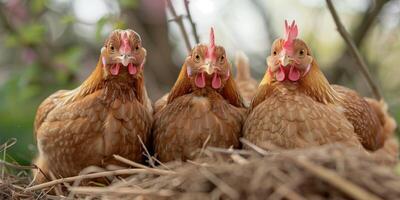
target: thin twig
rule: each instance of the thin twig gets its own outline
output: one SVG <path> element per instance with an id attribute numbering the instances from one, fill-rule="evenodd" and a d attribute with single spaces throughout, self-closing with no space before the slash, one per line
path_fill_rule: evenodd
<path id="1" fill-rule="evenodd" d="M 276 194 L 282 195 L 280 197 L 275 199 L 283 199 L 300 200 L 306 200 L 306 198 L 305 198 L 291 188 L 287 187 L 287 184 L 282 184 L 276 188 Z M 268 198 L 273 199 L 275 198 L 272 198 L 272 195 Z M 284 197 L 286 198 L 283 198 Z"/>
<path id="2" fill-rule="evenodd" d="M 151 169 L 151 168 L 139 163 L 134 162 L 121 156 L 117 155 L 113 155 L 113 157 L 117 160 L 121 162 L 132 166 L 138 168 Z"/>
<path id="3" fill-rule="evenodd" d="M 237 154 L 247 156 L 254 155 L 256 154 L 252 151 L 239 149 L 228 149 L 216 147 L 207 147 L 207 151 L 208 150 L 215 153 L 230 154 Z"/>
<path id="4" fill-rule="evenodd" d="M 36 169 L 36 166 L 33 165 L 29 166 L 24 166 L 16 164 L 11 163 L 1 160 L 0 161 L 0 165 L 1 165 L 14 168 L 17 169 Z"/>
<path id="5" fill-rule="evenodd" d="M 239 193 L 226 183 L 224 182 L 214 174 L 204 168 L 200 168 L 199 170 L 201 174 L 202 174 L 217 187 L 224 193 L 230 197 L 232 199 L 237 199 L 240 197 Z"/>
<path id="6" fill-rule="evenodd" d="M 123 188 L 109 188 L 89 187 L 73 187 L 69 189 L 69 190 L 74 192 L 78 194 L 115 194 L 119 195 L 126 194 L 139 194 L 143 195 L 148 194 L 168 197 L 174 195 L 174 192 L 170 190 L 160 189 L 162 190 L 147 189 L 143 189 Z"/>
<path id="7" fill-rule="evenodd" d="M 157 157 L 152 156 L 152 159 L 157 163 L 163 167 L 168 170 L 171 170 L 171 168 L 166 165 L 156 158 Z"/>
<path id="8" fill-rule="evenodd" d="M 187 15 L 187 17 L 191 25 L 191 26 L 195 40 L 196 43 L 198 44 L 200 41 L 197 31 L 196 24 L 193 20 L 191 14 L 189 6 L 189 0 L 183 0 L 184 2 L 185 7 Z"/>
<path id="9" fill-rule="evenodd" d="M 114 155 L 114 158 L 124 163 L 132 166 L 135 167 L 149 170 L 150 171 L 155 171 L 153 172 L 158 173 L 163 174 L 166 170 L 155 168 L 148 167 L 146 166 L 132 161 L 117 155 Z M 170 169 L 167 169 L 167 171 L 170 171 Z"/>
<path id="10" fill-rule="evenodd" d="M 8 140 L 5 143 L 0 146 L 0 152 L 3 152 L 2 161 L 3 159 L 5 163 L 7 149 L 14 145 L 16 142 L 17 141 L 16 138 L 12 138 Z M 7 165 L 2 165 L 1 172 L 1 178 L 4 179 L 5 173 L 5 166 Z"/>
<path id="11" fill-rule="evenodd" d="M 211 134 L 209 134 L 206 139 L 202 146 L 202 147 L 199 154 L 197 155 L 199 156 L 203 155 L 204 151 L 205 150 L 207 146 L 209 141 L 210 141 L 211 137 Z"/>
<path id="12" fill-rule="evenodd" d="M 345 41 L 349 48 L 350 52 L 356 60 L 356 62 L 359 64 L 357 65 L 366 79 L 376 99 L 381 100 L 382 96 L 378 88 L 369 72 L 368 68 L 365 62 L 359 52 L 353 41 L 350 37 L 348 32 L 346 30 L 341 21 L 331 0 L 326 0 L 329 9 L 332 16 L 337 27 L 338 31 Z"/>
<path id="13" fill-rule="evenodd" d="M 371 193 L 357 185 L 356 185 L 349 181 L 343 178 L 332 170 L 324 168 L 325 167 L 320 166 L 309 161 L 304 157 L 299 159 L 295 159 L 296 163 L 297 163 L 305 169 L 317 176 L 323 180 L 339 189 L 352 197 L 352 198 L 362 200 L 382 200 L 379 197 Z"/>
<path id="14" fill-rule="evenodd" d="M 104 177 L 110 176 L 125 175 L 129 175 L 133 174 L 144 173 L 162 175 L 171 174 L 175 174 L 175 172 L 165 170 L 157 169 L 159 170 L 139 169 L 122 169 L 120 170 L 108 171 L 89 174 L 81 175 L 65 178 L 63 178 L 55 180 L 41 184 L 26 188 L 26 191 L 32 191 L 41 189 L 66 182 L 72 182 L 76 180 L 85 179 L 90 179 Z"/>
<path id="15" fill-rule="evenodd" d="M 256 152 L 260 154 L 265 156 L 266 155 L 270 154 L 270 153 L 261 148 L 247 140 L 243 138 L 238 139 L 245 145 L 246 145 L 252 149 Z"/>
<path id="16" fill-rule="evenodd" d="M 249 162 L 249 161 L 245 159 L 245 158 L 238 154 L 231 154 L 230 156 L 233 161 L 241 165 L 246 164 L 250 163 Z"/>
<path id="17" fill-rule="evenodd" d="M 5 142 L 5 143 L 0 146 L 0 152 L 4 151 L 5 150 L 14 145 L 17 141 L 17 139 L 15 138 L 10 138 L 10 139 Z"/>
<path id="18" fill-rule="evenodd" d="M 138 138 L 142 146 L 145 151 L 146 155 L 149 160 L 149 164 L 153 167 L 155 167 L 154 160 L 153 162 L 152 157 L 143 141 L 139 135 L 138 134 Z"/>
<path id="19" fill-rule="evenodd" d="M 178 25 L 183 36 L 187 49 L 188 52 L 191 52 L 191 46 L 187 31 L 186 32 L 183 22 L 182 14 L 178 16 L 172 3 L 171 4 L 171 0 L 166 0 L 167 5 L 170 11 Z"/>

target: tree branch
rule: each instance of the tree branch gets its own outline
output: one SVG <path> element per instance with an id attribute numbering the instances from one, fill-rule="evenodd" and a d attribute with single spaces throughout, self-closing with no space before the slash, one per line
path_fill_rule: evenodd
<path id="1" fill-rule="evenodd" d="M 171 13 L 174 17 L 174 21 L 176 21 L 184 38 L 185 43 L 187 48 L 187 50 L 190 54 L 191 50 L 191 46 L 189 38 L 184 26 L 183 21 L 182 15 L 180 15 L 178 16 L 171 2 L 171 0 L 166 0 L 167 4 L 168 7 Z"/>
<path id="2" fill-rule="evenodd" d="M 200 40 L 197 32 L 196 23 L 193 21 L 189 7 L 189 0 L 182 0 L 184 1 L 185 9 L 186 9 L 187 17 L 191 25 L 193 33 L 195 40 L 195 41 L 197 44 L 201 41 L 198 40 Z"/>
<path id="3" fill-rule="evenodd" d="M 365 62 L 362 58 L 356 46 L 353 41 L 353 40 L 350 39 L 350 36 L 341 22 L 339 17 L 335 9 L 331 0 L 326 0 L 329 9 L 332 16 L 337 27 L 338 31 L 345 41 L 350 51 L 350 52 L 355 59 L 358 64 L 359 65 L 357 65 L 366 79 L 376 99 L 381 100 L 382 96 L 378 88 L 368 70 L 367 66 Z"/>
<path id="4" fill-rule="evenodd" d="M 278 38 L 272 25 L 271 21 L 272 17 L 270 15 L 264 7 L 262 1 L 257 0 L 253 0 L 251 1 L 255 7 L 258 11 L 262 18 L 267 28 L 268 40 L 269 38 L 271 45 L 273 41 Z"/>
<path id="5" fill-rule="evenodd" d="M 353 37 L 352 37 L 357 48 L 360 48 L 361 45 L 375 21 L 375 19 L 382 9 L 385 4 L 391 0 L 376 0 L 371 2 L 368 9 L 364 14 L 361 21 L 354 27 Z M 334 83 L 339 82 L 343 75 L 348 75 L 348 71 L 344 64 L 348 63 L 348 59 L 351 59 L 349 55 L 349 48 L 346 48 L 343 52 L 341 56 L 331 65 L 336 69 L 331 73 L 330 78 Z"/>
<path id="6" fill-rule="evenodd" d="M 371 4 L 370 8 L 366 11 L 358 27 L 356 27 L 353 38 L 354 42 L 357 47 L 360 47 L 367 34 L 366 33 L 374 23 L 376 18 L 382 9 L 383 7 L 390 0 L 373 0 Z"/>

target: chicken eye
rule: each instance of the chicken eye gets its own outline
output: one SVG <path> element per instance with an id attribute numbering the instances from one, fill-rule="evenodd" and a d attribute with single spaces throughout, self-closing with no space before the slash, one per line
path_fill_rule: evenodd
<path id="1" fill-rule="evenodd" d="M 223 54 L 220 58 L 220 62 L 223 63 L 225 59 L 225 56 Z"/>
<path id="2" fill-rule="evenodd" d="M 135 48 L 136 51 L 140 49 L 139 45 L 138 44 Z"/>
<path id="3" fill-rule="evenodd" d="M 302 49 L 302 51 L 301 49 L 299 53 L 301 57 L 302 56 L 305 54 L 305 50 Z"/>
<path id="4" fill-rule="evenodd" d="M 273 54 L 274 56 L 278 54 L 277 53 L 276 51 L 273 51 Z"/>
<path id="5" fill-rule="evenodd" d="M 111 44 L 110 47 L 111 51 L 114 51 L 114 48 Z"/>
<path id="6" fill-rule="evenodd" d="M 197 53 L 195 56 L 195 60 L 194 58 L 195 62 L 199 62 L 200 61 L 200 57 Z"/>

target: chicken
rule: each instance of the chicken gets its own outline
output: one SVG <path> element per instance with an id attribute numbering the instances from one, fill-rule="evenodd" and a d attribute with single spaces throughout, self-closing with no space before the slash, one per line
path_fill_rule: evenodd
<path id="1" fill-rule="evenodd" d="M 285 20 L 285 38 L 275 40 L 271 49 L 271 54 L 267 59 L 268 69 L 259 87 L 250 107 L 249 115 L 243 127 L 244 138 L 264 148 L 299 148 L 338 142 L 363 148 L 374 150 L 381 146 L 382 141 L 381 131 L 371 131 L 380 126 L 376 113 L 369 107 L 365 100 L 349 89 L 335 86 L 331 86 L 320 69 L 307 44 L 302 40 L 297 38 L 298 30 L 295 21 L 289 26 Z"/>
<path id="2" fill-rule="evenodd" d="M 369 150 L 376 150 L 382 147 L 385 140 L 385 136 L 383 127 L 378 117 L 377 110 L 374 110 L 366 100 L 354 91 L 348 88 L 342 86 L 336 85 L 332 85 L 333 90 L 337 96 L 339 100 L 336 104 L 341 105 L 344 109 L 344 114 L 348 120 L 352 123 L 355 132 L 358 136 L 362 145 Z"/>
<path id="3" fill-rule="evenodd" d="M 77 175 L 83 169 L 92 165 L 103 167 L 110 165 L 121 164 L 113 159 L 113 155 L 117 154 L 137 162 L 141 162 L 143 149 L 139 137 L 147 145 L 150 134 L 152 122 L 152 108 L 144 85 L 143 68 L 147 51 L 143 48 L 140 36 L 132 30 L 115 30 L 110 34 L 101 50 L 101 54 L 96 67 L 89 77 L 78 87 L 73 90 L 61 90 L 48 97 L 38 108 L 34 124 L 34 131 L 39 151 L 39 155 L 35 162 L 44 174 L 39 173 L 38 183 L 46 181 L 51 173 L 56 177 L 65 177 Z"/>
<path id="4" fill-rule="evenodd" d="M 247 107 L 250 105 L 251 101 L 255 94 L 257 90 L 258 84 L 256 80 L 251 77 L 249 61 L 247 56 L 242 52 L 237 52 L 236 55 L 235 59 L 235 63 L 237 70 L 237 72 L 235 80 L 237 84 L 238 89 L 240 93 L 243 98 L 244 102 Z"/>
<path id="5" fill-rule="evenodd" d="M 383 100 L 379 101 L 369 98 L 365 98 L 371 108 L 377 113 L 381 127 L 383 128 L 382 132 L 383 134 L 384 142 L 383 147 L 372 153 L 377 158 L 388 161 L 387 160 L 391 161 L 395 163 L 398 161 L 399 155 L 399 145 L 398 140 L 395 135 L 395 130 L 397 126 L 396 122 L 392 116 L 388 112 L 388 106 Z"/>
<path id="6" fill-rule="evenodd" d="M 157 158 L 163 162 L 175 160 L 180 160 L 193 159 L 197 150 L 207 146 L 224 147 L 224 148 L 233 147 L 238 148 L 240 144 L 239 139 L 243 122 L 245 115 L 245 109 L 230 71 L 230 65 L 226 56 L 225 49 L 220 46 L 215 46 L 213 29 L 211 29 L 210 38 L 210 45 L 200 44 L 193 48 L 189 56 L 186 58 L 176 82 L 168 96 L 161 99 L 161 103 L 156 103 L 158 108 L 154 116 L 153 135 L 154 141 L 154 150 Z M 161 104 L 165 101 L 165 105 Z"/>

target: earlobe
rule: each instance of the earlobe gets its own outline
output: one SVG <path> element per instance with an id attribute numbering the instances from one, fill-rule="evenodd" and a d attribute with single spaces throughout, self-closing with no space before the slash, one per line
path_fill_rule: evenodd
<path id="1" fill-rule="evenodd" d="M 104 68 L 106 65 L 106 60 L 104 56 L 102 56 L 102 62 Z"/>
<path id="2" fill-rule="evenodd" d="M 192 75 L 192 67 L 188 65 L 187 68 L 186 72 L 187 72 L 188 77 L 191 77 Z"/>
<path id="3" fill-rule="evenodd" d="M 226 76 L 225 81 L 229 79 L 230 77 L 230 68 L 229 68 L 226 73 Z"/>
<path id="4" fill-rule="evenodd" d="M 307 57 L 310 59 L 310 63 L 309 61 L 308 64 L 303 74 L 303 78 L 310 70 L 313 62 L 313 58 L 310 56 Z"/>
<path id="5" fill-rule="evenodd" d="M 103 46 L 101 49 L 101 54 L 106 50 L 105 46 L 104 48 Z"/>

